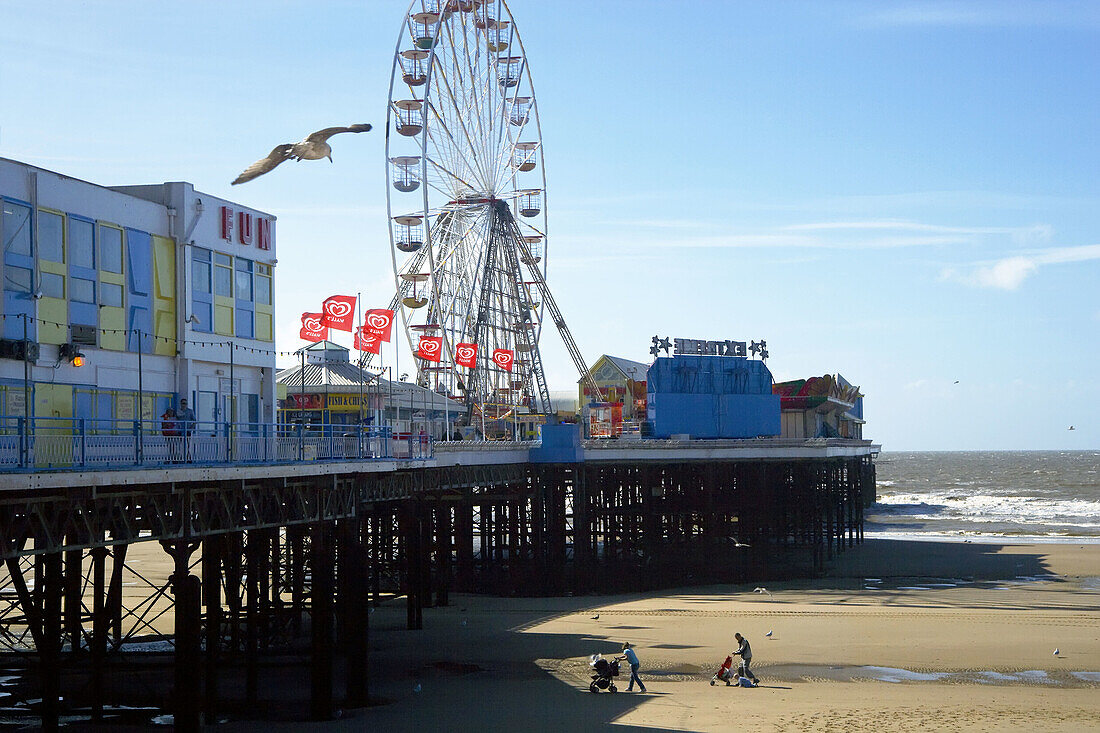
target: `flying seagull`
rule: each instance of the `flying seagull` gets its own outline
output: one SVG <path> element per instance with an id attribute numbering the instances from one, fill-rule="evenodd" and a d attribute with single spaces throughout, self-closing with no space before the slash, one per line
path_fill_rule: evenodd
<path id="1" fill-rule="evenodd" d="M 1072 431 L 1075 430 L 1075 426 L 1074 425 L 1070 425 L 1068 428 L 1068 430 Z"/>
<path id="2" fill-rule="evenodd" d="M 738 539 L 734 539 L 733 546 L 733 547 L 737 548 L 746 547 L 750 547 L 750 545 L 745 543 L 740 542 Z"/>
<path id="3" fill-rule="evenodd" d="M 252 180 L 272 170 L 286 160 L 318 160 L 326 157 L 332 162 L 331 154 L 332 150 L 327 140 L 334 135 L 347 132 L 359 133 L 371 130 L 373 126 L 364 123 L 341 127 L 329 127 L 312 133 L 300 142 L 277 145 L 265 158 L 255 162 L 241 173 L 231 184 L 235 185 Z"/>
<path id="4" fill-rule="evenodd" d="M 755 593 L 767 593 L 770 599 L 773 598 L 772 593 L 767 589 L 763 587 L 757 587 L 752 591 Z"/>

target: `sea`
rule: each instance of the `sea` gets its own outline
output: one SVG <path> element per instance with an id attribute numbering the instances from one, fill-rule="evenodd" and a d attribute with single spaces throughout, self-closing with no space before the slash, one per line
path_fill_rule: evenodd
<path id="1" fill-rule="evenodd" d="M 1100 543 L 1100 450 L 1088 451 L 972 451 L 950 452 L 882 452 L 876 460 L 878 501 L 866 511 L 865 535 L 886 538 L 1002 542 L 1007 540 L 1070 543 Z"/>

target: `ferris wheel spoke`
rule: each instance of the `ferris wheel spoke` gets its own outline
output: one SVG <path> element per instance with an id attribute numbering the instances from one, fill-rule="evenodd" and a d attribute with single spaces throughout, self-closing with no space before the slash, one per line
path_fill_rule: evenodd
<path id="1" fill-rule="evenodd" d="M 469 43 L 468 26 L 465 22 L 461 24 L 462 32 L 462 51 L 461 58 L 466 61 L 466 69 L 470 76 L 464 76 L 461 62 L 457 53 L 453 59 L 455 74 L 460 80 L 468 83 L 472 102 L 471 107 L 476 109 L 478 105 L 477 94 L 477 88 L 473 81 L 479 77 L 472 64 Z M 479 125 L 478 133 L 480 138 L 484 139 L 484 131 L 481 127 L 480 116 L 474 115 Z M 458 47 L 454 40 L 455 33 L 449 28 L 452 39 L 452 45 Z M 474 29 L 476 43 L 476 29 Z"/>
<path id="2" fill-rule="evenodd" d="M 454 112 L 465 139 L 469 146 L 468 150 L 469 154 L 468 159 L 475 164 L 484 181 L 488 182 L 480 156 L 476 154 L 477 147 L 474 142 L 456 98 L 450 86 L 449 78 L 443 72 L 442 80 L 447 93 L 447 99 Z M 440 108 L 433 104 L 431 108 L 438 119 L 442 121 L 444 113 Z"/>

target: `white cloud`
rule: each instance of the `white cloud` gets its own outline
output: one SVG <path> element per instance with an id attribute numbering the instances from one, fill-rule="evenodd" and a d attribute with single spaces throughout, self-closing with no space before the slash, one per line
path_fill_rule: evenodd
<path id="1" fill-rule="evenodd" d="M 1008 290 L 1016 290 L 1024 281 L 1041 267 L 1048 265 L 1087 261 L 1100 259 L 1100 245 L 1084 245 L 1084 246 L 1049 249 L 1030 254 L 1013 256 L 992 262 L 976 263 L 961 271 L 956 268 L 946 268 L 940 272 L 940 280 L 957 282 L 974 287 Z"/>
<path id="2" fill-rule="evenodd" d="M 927 386 L 929 380 L 925 379 L 921 379 L 908 383 L 904 385 L 903 389 L 912 391 L 913 390 L 917 390 Z"/>

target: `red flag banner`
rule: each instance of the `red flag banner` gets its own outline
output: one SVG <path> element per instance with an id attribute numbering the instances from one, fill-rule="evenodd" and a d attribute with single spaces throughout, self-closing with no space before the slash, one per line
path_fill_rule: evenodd
<path id="1" fill-rule="evenodd" d="M 355 296 L 334 295 L 324 300 L 322 308 L 323 314 L 322 325 L 349 332 L 353 331 L 354 315 L 356 300 Z"/>
<path id="2" fill-rule="evenodd" d="M 355 333 L 353 346 L 356 350 L 363 351 L 379 355 L 382 341 L 379 337 L 368 332 L 365 326 L 361 326 Z"/>
<path id="3" fill-rule="evenodd" d="M 391 333 L 394 317 L 394 311 L 387 309 L 370 309 L 365 311 L 364 316 L 364 326 L 366 332 L 378 337 L 382 341 L 389 342 L 391 337 Z"/>
<path id="4" fill-rule="evenodd" d="M 422 336 L 418 343 L 417 356 L 425 361 L 440 362 L 442 347 L 442 336 Z"/>
<path id="5" fill-rule="evenodd" d="M 455 365 L 463 367 L 474 368 L 476 364 L 476 357 L 478 349 L 477 344 L 465 343 L 457 343 L 455 350 Z"/>
<path id="6" fill-rule="evenodd" d="M 511 372 L 514 359 L 514 351 L 505 349 L 495 349 L 493 355 L 492 360 L 496 365 L 505 370 Z"/>
<path id="7" fill-rule="evenodd" d="M 301 320 L 300 338 L 307 341 L 316 342 L 322 341 L 328 339 L 328 328 L 324 326 L 322 322 L 323 314 L 319 313 L 302 313 Z"/>

